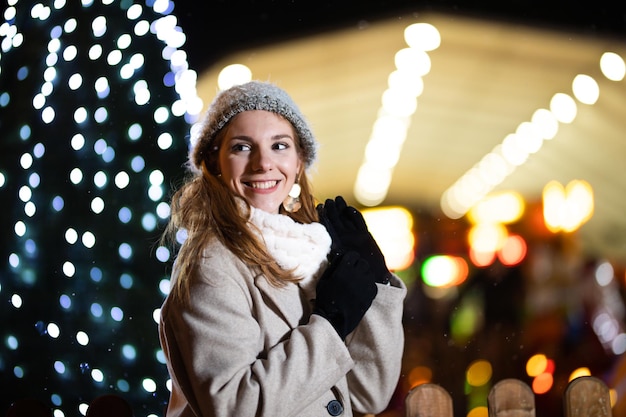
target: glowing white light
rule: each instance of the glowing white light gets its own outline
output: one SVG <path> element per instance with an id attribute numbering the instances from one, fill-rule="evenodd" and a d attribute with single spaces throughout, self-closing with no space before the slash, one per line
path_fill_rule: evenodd
<path id="1" fill-rule="evenodd" d="M 128 34 L 123 34 L 118 38 L 117 43 L 117 47 L 120 49 L 125 49 L 129 47 L 131 43 L 132 39 L 130 35 Z"/>
<path id="2" fill-rule="evenodd" d="M 149 32 L 150 28 L 150 24 L 147 20 L 138 21 L 134 28 L 134 31 L 135 35 L 139 36 L 143 36 Z"/>
<path id="3" fill-rule="evenodd" d="M 106 91 L 109 87 L 108 79 L 103 76 L 98 78 L 94 84 L 94 87 L 97 92 L 101 92 Z"/>
<path id="4" fill-rule="evenodd" d="M 50 53 L 46 56 L 45 63 L 46 61 L 46 65 L 51 67 L 55 65 L 58 61 L 58 54 L 54 53 Z"/>
<path id="5" fill-rule="evenodd" d="M 614 268 L 610 263 L 605 261 L 598 265 L 595 271 L 595 277 L 596 281 L 599 285 L 604 287 L 610 284 L 614 279 Z"/>
<path id="6" fill-rule="evenodd" d="M 157 139 L 157 145 L 158 145 L 160 149 L 165 150 L 169 149 L 173 144 L 174 141 L 172 135 L 168 132 L 163 132 Z"/>
<path id="7" fill-rule="evenodd" d="M 27 153 L 24 153 L 20 158 L 20 165 L 23 169 L 27 169 L 31 167 L 33 163 L 33 158 L 31 154 Z M 26 200 L 21 200 L 24 201 Z"/>
<path id="8" fill-rule="evenodd" d="M 149 187 L 148 191 L 148 195 L 149 197 L 152 201 L 156 201 L 160 200 L 163 196 L 163 190 L 161 186 L 158 186 L 154 185 Z M 150 230 L 152 229 L 151 227 Z"/>
<path id="9" fill-rule="evenodd" d="M 95 44 L 91 46 L 89 50 L 88 55 L 91 60 L 95 60 L 97 59 L 102 55 L 103 51 L 102 46 L 98 44 Z"/>
<path id="10" fill-rule="evenodd" d="M 600 65 L 602 73 L 610 80 L 615 81 L 621 81 L 624 77 L 626 73 L 626 65 L 623 59 L 617 54 L 613 52 L 605 52 L 602 56 L 600 61 Z"/>
<path id="11" fill-rule="evenodd" d="M 89 404 L 87 403 L 81 402 L 78 407 L 80 413 L 84 416 L 86 415 L 89 408 Z M 53 417 L 65 417 L 64 415 L 62 416 L 57 416 L 55 413 L 55 416 Z M 56 410 L 54 411 L 56 412 Z"/>
<path id="12" fill-rule="evenodd" d="M 53 82 L 50 82 L 48 81 L 44 83 L 41 88 L 41 94 L 45 97 L 47 97 L 51 95 L 54 89 L 54 85 Z"/>
<path id="13" fill-rule="evenodd" d="M 145 391 L 150 392 L 155 392 L 156 390 L 156 384 L 154 380 L 149 378 L 145 378 L 142 382 L 142 385 Z"/>
<path id="14" fill-rule="evenodd" d="M 245 65 L 241 64 L 233 64 L 225 66 L 218 75 L 217 83 L 220 90 L 224 90 L 236 85 L 242 84 L 251 80 L 252 76 L 252 72 L 250 68 Z"/>
<path id="15" fill-rule="evenodd" d="M 51 82 L 55 80 L 57 76 L 57 72 L 56 68 L 52 67 L 49 67 L 44 71 L 43 78 L 46 82 Z"/>
<path id="16" fill-rule="evenodd" d="M 53 39 L 51 39 L 48 44 L 48 52 L 53 53 L 55 53 L 59 51 L 60 47 L 61 44 L 59 39 L 57 38 Z"/>
<path id="17" fill-rule="evenodd" d="M 98 171 L 94 176 L 94 185 L 99 188 L 104 188 L 108 182 L 108 178 L 105 172 L 101 171 Z"/>
<path id="18" fill-rule="evenodd" d="M 74 18 L 69 18 L 64 25 L 64 31 L 67 33 L 72 33 L 77 27 L 77 20 Z"/>
<path id="19" fill-rule="evenodd" d="M 396 67 L 399 70 L 412 72 L 416 77 L 420 77 L 429 73 L 431 68 L 431 62 L 430 57 L 426 52 L 411 48 L 403 48 L 397 52 L 394 58 Z"/>
<path id="20" fill-rule="evenodd" d="M 45 105 L 46 101 L 45 95 L 41 93 L 37 93 L 33 98 L 32 103 L 34 108 L 38 110 L 42 108 Z"/>
<path id="21" fill-rule="evenodd" d="M 533 114 L 531 121 L 543 139 L 548 140 L 553 139 L 556 135 L 558 131 L 558 122 L 554 116 L 549 110 L 545 109 L 537 109 Z"/>
<path id="22" fill-rule="evenodd" d="M 82 83 L 82 77 L 80 74 L 76 73 L 71 76 L 70 77 L 68 81 L 68 85 L 71 90 L 76 90 L 81 87 Z"/>
<path id="23" fill-rule="evenodd" d="M 64 49 L 63 54 L 63 59 L 68 62 L 73 60 L 76 58 L 78 51 L 75 45 L 70 45 Z"/>
<path id="24" fill-rule="evenodd" d="M 158 185 L 163 184 L 165 176 L 164 175 L 162 171 L 158 170 L 154 170 L 150 173 L 149 178 L 149 182 L 154 185 Z"/>
<path id="25" fill-rule="evenodd" d="M 396 117 L 407 117 L 412 115 L 417 110 L 417 101 L 415 97 L 403 91 L 388 89 L 383 92 L 382 101 L 382 107 L 387 113 Z"/>
<path id="26" fill-rule="evenodd" d="M 120 77 L 123 79 L 130 79 L 134 74 L 134 68 L 129 64 L 124 64 L 120 69 Z"/>
<path id="27" fill-rule="evenodd" d="M 143 9 L 141 5 L 139 4 L 134 4 L 128 8 L 127 13 L 127 17 L 132 20 L 135 20 L 141 16 Z"/>
<path id="28" fill-rule="evenodd" d="M 73 277 L 75 273 L 76 272 L 75 267 L 71 262 L 67 261 L 63 263 L 62 269 L 64 274 L 68 277 Z"/>
<path id="29" fill-rule="evenodd" d="M 166 262 L 169 260 L 170 256 L 170 251 L 166 248 L 162 246 L 161 246 L 159 247 L 158 247 L 155 253 L 157 259 L 161 262 Z"/>
<path id="30" fill-rule="evenodd" d="M 84 233 L 82 237 L 82 241 L 83 245 L 87 248 L 92 248 L 95 244 L 96 241 L 95 236 L 92 232 L 88 231 Z"/>
<path id="31" fill-rule="evenodd" d="M 117 50 L 112 50 L 107 56 L 107 63 L 112 66 L 118 65 L 121 61 L 123 56 L 122 55 L 121 51 Z"/>
<path id="32" fill-rule="evenodd" d="M 91 376 L 94 381 L 98 382 L 102 382 L 104 379 L 104 375 L 102 371 L 98 369 L 93 369 L 91 372 Z"/>
<path id="33" fill-rule="evenodd" d="M 150 93 L 147 84 L 144 80 L 140 80 L 134 84 L 133 89 L 135 96 L 135 102 L 139 105 L 144 105 L 149 101 L 150 97 Z"/>
<path id="34" fill-rule="evenodd" d="M 433 25 L 426 23 L 415 23 L 406 27 L 404 31 L 404 37 L 406 42 L 410 47 L 425 51 L 429 51 L 439 48 L 441 41 L 441 37 L 439 32 Z"/>
<path id="35" fill-rule="evenodd" d="M 26 232 L 26 226 L 24 222 L 22 221 L 17 221 L 14 226 L 14 231 L 17 236 L 24 236 Z"/>
<path id="36" fill-rule="evenodd" d="M 18 194 L 19 198 L 24 202 L 28 201 L 31 199 L 32 195 L 32 190 L 29 188 L 31 187 L 23 186 L 19 188 Z"/>
<path id="37" fill-rule="evenodd" d="M 596 81 L 590 76 L 583 74 L 578 74 L 574 79 L 572 85 L 572 89 L 575 97 L 582 103 L 590 105 L 596 103 L 599 97 L 599 87 Z"/>
<path id="38" fill-rule="evenodd" d="M 567 94 L 561 93 L 556 93 L 552 98 L 550 104 L 550 110 L 554 115 L 557 120 L 562 123 L 571 123 L 576 116 L 577 112 L 577 107 L 575 102 L 573 98 Z"/>
<path id="39" fill-rule="evenodd" d="M 74 119 L 77 124 L 81 124 L 85 122 L 87 120 L 88 114 L 87 110 L 83 107 L 80 107 L 75 110 L 74 115 Z"/>
<path id="40" fill-rule="evenodd" d="M 47 332 L 50 337 L 54 338 L 58 338 L 58 337 L 60 334 L 60 330 L 58 326 L 54 323 L 49 323 L 47 326 Z"/>
<path id="41" fill-rule="evenodd" d="M 115 176 L 115 177 L 114 181 L 116 186 L 121 189 L 125 188 L 129 185 L 130 181 L 130 177 L 129 176 L 126 172 L 122 171 Z"/>
<path id="42" fill-rule="evenodd" d="M 103 36 L 106 32 L 107 29 L 106 24 L 106 18 L 103 16 L 99 16 L 94 19 L 92 23 L 92 30 L 95 37 L 99 37 Z"/>
<path id="43" fill-rule="evenodd" d="M 166 219 L 170 216 L 171 212 L 171 209 L 169 204 L 165 202 L 161 202 L 157 205 L 156 210 L 156 212 L 158 216 L 162 219 Z"/>
<path id="44" fill-rule="evenodd" d="M 155 323 L 159 323 L 160 319 L 161 309 L 159 308 L 157 308 L 153 310 L 152 317 Z M 163 281 L 168 281 L 166 280 L 162 280 L 160 284 L 160 288 L 163 285 Z M 166 284 L 168 287 L 169 289 L 169 280 Z"/>
<path id="45" fill-rule="evenodd" d="M 33 202 L 29 202 L 25 204 L 24 210 L 25 214 L 29 217 L 32 217 L 36 212 L 36 207 Z"/>
<path id="46" fill-rule="evenodd" d="M 79 133 L 76 133 L 72 138 L 70 142 L 71 147 L 75 150 L 79 150 L 82 149 L 85 144 L 85 139 L 83 135 Z"/>
<path id="47" fill-rule="evenodd" d="M 82 181 L 83 177 L 83 174 L 80 168 L 75 168 L 70 171 L 70 177 L 69 175 L 70 181 L 74 184 L 78 184 Z"/>
<path id="48" fill-rule="evenodd" d="M 13 294 L 11 297 L 11 303 L 14 307 L 20 309 L 23 303 L 21 296 L 17 294 Z"/>
<path id="49" fill-rule="evenodd" d="M 49 124 L 53 122 L 55 118 L 55 112 L 53 108 L 51 107 L 47 107 L 42 111 L 41 116 L 42 120 L 44 123 Z"/>
<path id="50" fill-rule="evenodd" d="M 100 197 L 94 197 L 96 198 L 92 199 L 91 206 L 91 210 L 96 214 L 97 214 L 101 213 L 104 209 L 104 200 Z"/>

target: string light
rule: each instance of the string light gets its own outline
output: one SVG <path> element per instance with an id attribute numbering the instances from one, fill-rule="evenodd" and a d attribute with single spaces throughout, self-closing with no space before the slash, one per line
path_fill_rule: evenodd
<path id="1" fill-rule="evenodd" d="M 87 404 L 102 393 L 117 392 L 135 406 L 135 416 L 160 416 L 169 397 L 168 376 L 156 329 L 159 308 L 169 287 L 168 265 L 172 254 L 157 244 L 160 229 L 169 216 L 168 188 L 180 174 L 187 152 L 186 134 L 203 106 L 195 91 L 196 73 L 189 68 L 183 48 L 186 37 L 176 21 L 171 0 L 151 0 L 144 4 L 128 1 L 24 3 L 10 0 L 0 27 L 0 105 L 5 162 L 0 169 L 0 196 L 8 204 L 0 221 L 3 230 L 14 232 L 3 239 L 0 296 L 5 301 L 0 339 L 0 378 L 3 388 L 0 409 L 7 409 L 11 401 L 25 397 L 37 397 L 53 406 L 55 417 L 85 415 Z"/>

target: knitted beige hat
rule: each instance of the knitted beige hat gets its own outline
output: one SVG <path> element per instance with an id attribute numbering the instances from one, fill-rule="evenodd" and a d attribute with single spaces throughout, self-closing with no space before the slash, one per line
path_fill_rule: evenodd
<path id="1" fill-rule="evenodd" d="M 284 90 L 271 83 L 258 81 L 251 81 L 244 84 L 234 86 L 219 93 L 211 104 L 201 125 L 196 142 L 192 146 L 189 153 L 190 164 L 194 169 L 201 170 L 202 162 L 215 147 L 215 138 L 218 132 L 236 115 L 242 112 L 252 110 L 264 110 L 279 114 L 287 119 L 295 127 L 302 151 L 305 167 L 309 168 L 315 161 L 319 146 L 306 120 L 293 100 Z"/>

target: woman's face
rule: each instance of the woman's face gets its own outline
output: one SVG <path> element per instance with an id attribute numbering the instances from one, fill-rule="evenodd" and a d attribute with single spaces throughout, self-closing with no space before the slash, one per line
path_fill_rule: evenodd
<path id="1" fill-rule="evenodd" d="M 218 164 L 222 179 L 233 192 L 242 197 L 252 206 L 270 213 L 278 213 L 280 205 L 287 196 L 302 166 L 302 162 L 297 150 L 295 132 L 290 122 L 275 113 L 259 110 L 241 112 L 231 120 L 225 130 L 219 151 Z"/>

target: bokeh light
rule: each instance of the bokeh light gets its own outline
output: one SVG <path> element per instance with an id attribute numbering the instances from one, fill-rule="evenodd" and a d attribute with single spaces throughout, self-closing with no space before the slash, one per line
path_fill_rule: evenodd
<path id="1" fill-rule="evenodd" d="M 167 374 L 153 315 L 164 299 L 163 287 L 170 281 L 166 265 L 172 260 L 168 251 L 153 252 L 160 232 L 168 218 L 168 187 L 183 174 L 181 167 L 187 157 L 189 126 L 196 121 L 203 104 L 196 94 L 196 75 L 186 62 L 185 36 L 173 13 L 173 2 L 160 1 L 80 2 L 55 1 L 49 4 L 9 1 L 0 26 L 0 107 L 2 114 L 3 163 L 0 175 L 0 199 L 14 203 L 5 208 L 0 224 L 7 233 L 0 248 L 2 260 L 0 293 L 6 301 L 0 333 L 0 378 L 3 388 L 0 409 L 5 410 L 11 401 L 25 397 L 40 397 L 54 407 L 54 417 L 84 415 L 89 402 L 104 393 L 121 393 L 135 407 L 135 416 L 161 415 L 169 395 Z"/>

